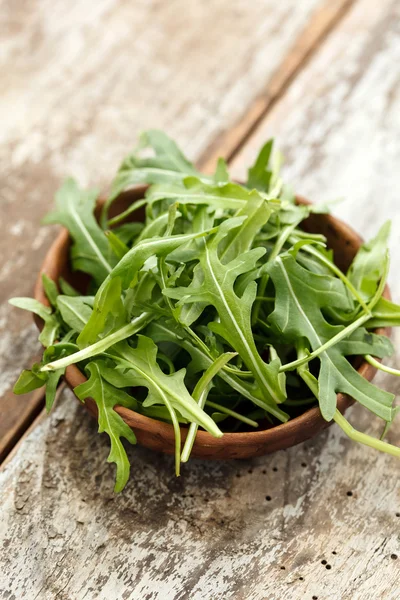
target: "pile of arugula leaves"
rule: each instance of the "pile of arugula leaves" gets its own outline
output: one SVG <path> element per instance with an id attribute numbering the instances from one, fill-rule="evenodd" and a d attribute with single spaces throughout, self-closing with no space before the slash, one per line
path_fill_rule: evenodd
<path id="1" fill-rule="evenodd" d="M 40 315 L 45 325 L 38 338 L 45 347 L 42 361 L 20 375 L 14 389 L 18 395 L 46 385 L 46 410 L 52 408 L 58 383 L 68 365 L 75 364 L 89 379 L 74 390 L 79 399 L 94 398 L 98 408 L 99 431 L 108 433 L 112 445 L 108 460 L 116 463 L 116 491 L 122 490 L 129 477 L 130 466 L 121 438 L 135 444 L 135 434 L 114 409 L 116 404 L 172 424 L 175 432 L 176 474 L 182 461 L 187 461 L 199 426 L 218 438 L 225 432 L 282 424 L 318 402 L 324 419 L 336 421 L 351 438 L 400 457 L 400 449 L 353 429 L 336 408 L 336 392 L 345 392 L 385 422 L 385 432 L 395 416 L 394 397 L 362 378 L 352 365 L 351 357 L 362 354 L 374 365 L 392 371 L 375 360 L 390 355 L 393 350 L 389 339 L 371 332 L 375 327 L 400 325 L 400 307 L 382 297 L 388 269 L 387 240 L 390 226 L 384 225 L 374 240 L 362 246 L 346 274 L 338 269 L 322 235 L 305 233 L 300 224 L 317 207 L 297 205 L 293 193 L 280 177 L 280 154 L 274 153 L 272 140 L 264 145 L 243 186 L 230 180 L 225 162 L 220 159 L 213 177 L 198 172 L 171 140 L 160 131 L 143 133 L 138 147 L 121 165 L 98 223 L 94 215 L 98 191 L 82 191 L 74 180 L 68 179 L 56 195 L 56 209 L 44 221 L 61 224 L 69 230 L 73 242 L 69 256 L 73 268 L 92 276 L 85 295 L 62 279 L 58 283 L 42 277 L 50 308 L 28 298 L 14 298 L 10 303 Z M 142 182 L 150 184 L 145 197 L 114 218 L 109 218 L 109 208 L 123 190 Z M 181 449 L 181 424 L 189 426 L 187 440 Z M 134 221 L 138 208 L 145 212 L 144 221 Z"/>

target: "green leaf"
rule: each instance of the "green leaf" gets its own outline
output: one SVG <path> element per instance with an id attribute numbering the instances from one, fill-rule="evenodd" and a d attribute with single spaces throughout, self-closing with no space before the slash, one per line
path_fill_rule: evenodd
<path id="1" fill-rule="evenodd" d="M 219 184 L 229 182 L 230 177 L 229 176 L 228 167 L 226 161 L 221 157 L 219 157 L 217 163 L 216 172 L 215 170 L 214 178 L 214 182 Z"/>
<path id="2" fill-rule="evenodd" d="M 85 297 L 59 295 L 57 299 L 57 306 L 64 322 L 74 331 L 81 332 L 87 323 L 91 316 L 92 310 L 85 301 Z"/>
<path id="3" fill-rule="evenodd" d="M 80 349 L 95 343 L 99 334 L 105 330 L 107 321 L 109 325 L 109 332 L 114 329 L 122 326 L 126 321 L 125 309 L 121 297 L 121 281 L 120 277 L 108 277 L 103 283 L 96 294 L 93 309 L 87 322 L 81 332 L 77 341 Z"/>
<path id="4" fill-rule="evenodd" d="M 371 319 L 367 323 L 367 328 L 392 327 L 400 326 L 400 306 L 385 298 L 381 297 L 373 309 Z"/>
<path id="5" fill-rule="evenodd" d="M 363 244 L 358 251 L 348 271 L 347 275 L 349 279 L 365 300 L 370 299 L 375 293 L 379 281 L 382 276 L 390 230 L 390 223 L 388 220 L 381 228 L 376 237 L 368 242 Z"/>
<path id="6" fill-rule="evenodd" d="M 125 342 L 121 342 L 109 350 L 109 354 L 124 367 L 129 369 L 124 380 L 126 384 L 133 386 L 144 386 L 150 391 L 142 406 L 147 407 L 155 404 L 170 405 L 175 409 L 185 418 L 198 424 L 215 436 L 219 438 L 222 434 L 206 413 L 200 409 L 189 393 L 184 383 L 185 369 L 180 370 L 170 375 L 164 374 L 157 362 L 157 347 L 151 339 L 145 336 L 139 335 L 137 349 L 132 348 Z"/>
<path id="7" fill-rule="evenodd" d="M 64 295 L 71 296 L 79 296 L 80 292 L 76 290 L 62 277 L 60 277 L 59 280 L 59 285 L 61 290 Z"/>
<path id="8" fill-rule="evenodd" d="M 363 328 L 359 328 L 349 337 L 338 343 L 337 348 L 344 356 L 357 355 L 361 356 L 366 354 L 370 354 L 379 358 L 383 358 L 392 355 L 394 351 L 393 345 L 388 337 L 368 332 Z"/>
<path id="9" fill-rule="evenodd" d="M 202 285 L 198 283 L 199 279 L 194 279 L 194 283 L 185 288 L 175 288 L 163 290 L 165 295 L 179 300 L 180 305 L 196 302 L 214 306 L 218 312 L 219 322 L 208 323 L 209 328 L 227 341 L 233 349 L 237 351 L 249 370 L 251 370 L 265 398 L 266 405 L 276 407 L 276 403 L 282 402 L 285 398 L 278 382 L 279 359 L 269 364 L 265 363 L 257 351 L 251 327 L 251 310 L 256 296 L 257 288 L 255 281 L 251 283 L 240 298 L 235 294 L 234 286 L 238 276 L 254 268 L 257 262 L 265 253 L 265 249 L 257 248 L 243 254 L 225 265 L 221 263 L 218 254 L 218 247 L 221 240 L 233 229 L 240 226 L 243 222 L 243 217 L 225 220 L 219 228 L 218 233 L 205 242 L 200 242 L 201 246 L 199 264 L 195 270 L 201 269 L 203 280 Z"/>
<path id="10" fill-rule="evenodd" d="M 349 311 L 352 307 L 343 284 L 339 279 L 310 272 L 298 265 L 292 256 L 288 254 L 280 256 L 268 266 L 268 271 L 273 281 L 276 292 L 275 309 L 268 319 L 279 333 L 283 342 L 294 343 L 298 340 L 304 338 L 308 340 L 312 350 L 316 350 L 344 328 L 331 325 L 323 318 L 322 310 L 326 305 Z M 350 364 L 342 353 L 339 343 L 319 355 L 320 369 L 318 378 L 320 410 L 324 418 L 329 421 L 333 418 L 336 408 L 336 392 L 346 393 L 385 420 L 391 420 L 393 395 L 379 389 L 363 378 Z"/>
<path id="11" fill-rule="evenodd" d="M 108 230 L 106 233 L 110 248 L 119 261 L 129 250 L 128 246 L 114 233 L 112 231 Z"/>
<path id="12" fill-rule="evenodd" d="M 166 184 L 154 185 L 150 187 L 146 194 L 149 205 L 151 205 L 155 202 L 164 199 L 169 199 L 177 202 L 181 205 L 191 204 L 196 205 L 209 205 L 215 209 L 230 210 L 236 210 L 245 208 L 248 201 L 252 198 L 259 200 L 262 196 L 255 190 L 248 190 L 238 184 L 229 182 L 219 185 L 204 183 L 201 179 L 194 177 L 186 177 L 183 181 L 177 184 Z"/>
<path id="13" fill-rule="evenodd" d="M 180 246 L 206 233 L 202 233 L 187 234 L 144 240 L 132 248 L 120 261 L 109 276 L 104 280 L 96 295 L 92 316 L 79 337 L 78 342 L 81 347 L 94 343 L 99 335 L 104 331 L 107 315 L 114 314 L 117 319 L 120 315 L 121 307 L 120 293 L 121 284 L 112 281 L 120 278 L 124 290 L 133 283 L 138 272 L 143 266 L 146 260 L 153 256 L 164 256 Z"/>
<path id="14" fill-rule="evenodd" d="M 151 323 L 147 331 L 148 335 L 157 343 L 166 342 L 175 344 L 185 350 L 191 356 L 191 362 L 188 366 L 188 371 L 190 370 L 195 373 L 201 371 L 205 371 L 212 365 L 215 358 L 206 353 L 204 348 L 196 345 L 185 329 L 181 328 L 178 323 L 168 322 L 161 320 Z M 263 396 L 255 386 L 240 379 L 236 376 L 221 369 L 217 375 L 233 389 L 239 394 L 261 408 L 267 410 L 282 422 L 288 421 L 289 416 L 277 406 L 276 408 L 271 405 L 267 405 Z"/>
<path id="15" fill-rule="evenodd" d="M 125 223 L 112 230 L 119 238 L 122 242 L 129 246 L 131 246 L 134 239 L 143 231 L 144 225 L 142 222 Z"/>
<path id="16" fill-rule="evenodd" d="M 45 321 L 50 317 L 52 312 L 51 308 L 46 306 L 40 302 L 35 299 L 23 297 L 16 297 L 9 300 L 10 304 L 16 307 L 24 310 L 29 311 L 37 315 Z"/>
<path id="17" fill-rule="evenodd" d="M 14 385 L 13 392 L 15 394 L 20 395 L 28 393 L 45 385 L 47 378 L 46 374 L 37 374 L 30 370 L 23 370 L 20 375 L 17 381 Z"/>
<path id="18" fill-rule="evenodd" d="M 93 213 L 98 194 L 97 190 L 84 191 L 80 189 L 75 181 L 71 178 L 66 180 L 56 194 L 56 203 L 57 209 L 45 217 L 44 223 L 51 224 L 57 223 L 67 228 L 73 240 L 71 255 L 73 268 L 90 274 L 99 285 L 112 269 L 112 264 L 107 260 L 108 254 L 108 244 L 106 236 L 96 221 Z"/>
<path id="19" fill-rule="evenodd" d="M 129 287 L 137 273 L 142 267 L 147 259 L 153 256 L 165 256 L 180 246 L 209 233 L 207 232 L 194 233 L 178 235 L 174 235 L 166 237 L 154 237 L 150 239 L 143 240 L 131 249 L 120 261 L 113 270 L 110 276 L 112 278 L 121 277 L 122 286 L 123 290 Z"/>
<path id="20" fill-rule="evenodd" d="M 89 375 L 89 379 L 84 383 L 76 387 L 74 391 L 80 400 L 85 401 L 88 397 L 93 398 L 96 403 L 98 410 L 99 433 L 106 432 L 110 438 L 111 446 L 110 453 L 107 460 L 116 464 L 116 481 L 114 491 L 119 492 L 123 490 L 129 478 L 130 466 L 128 458 L 124 447 L 120 438 L 124 438 L 132 444 L 136 444 L 136 437 L 133 431 L 125 422 L 119 414 L 115 412 L 114 408 L 117 404 L 124 407 L 131 408 L 135 403 L 134 399 L 126 393 L 116 388 L 105 381 L 101 374 L 100 365 L 94 361 L 87 365 L 86 370 Z"/>
<path id="21" fill-rule="evenodd" d="M 108 221 L 107 226 L 110 227 L 114 225 L 118 224 L 132 214 L 147 204 L 147 201 L 144 199 L 140 200 L 135 200 L 126 210 L 112 218 Z"/>
<path id="22" fill-rule="evenodd" d="M 272 211 L 267 201 L 253 193 L 249 198 L 245 206 L 236 213 L 236 217 L 247 217 L 240 227 L 230 230 L 226 236 L 221 242 L 220 255 L 220 259 L 225 263 L 250 250 L 254 242 L 254 239 L 259 230 L 267 223 L 271 215 Z"/>
<path id="23" fill-rule="evenodd" d="M 189 175 L 200 176 L 202 180 L 211 181 L 211 178 L 200 174 L 186 158 L 176 144 L 165 133 L 155 130 L 150 130 L 143 133 L 138 146 L 122 163 L 112 184 L 110 196 L 103 210 L 103 222 L 113 200 L 124 190 L 136 184 L 147 183 L 165 183 L 178 182 Z M 142 157 L 144 150 L 150 150 L 155 154 L 151 157 Z"/>
<path id="24" fill-rule="evenodd" d="M 53 359 L 42 367 L 40 371 L 52 371 L 69 366 L 91 358 L 99 356 L 106 352 L 110 347 L 121 341 L 131 337 L 148 325 L 154 317 L 154 314 L 147 312 L 143 312 L 140 316 L 134 318 L 127 324 L 111 333 L 107 334 L 97 342 L 78 351 L 78 346 L 74 347 L 71 353 L 64 357 L 54 361 Z M 58 343 L 57 347 L 61 346 Z"/>
<path id="25" fill-rule="evenodd" d="M 273 147 L 273 140 L 269 139 L 261 149 L 253 166 L 248 169 L 248 179 L 246 185 L 249 188 L 254 188 L 263 191 L 268 192 L 270 185 L 272 175 L 272 171 L 268 169 Z"/>
<path id="26" fill-rule="evenodd" d="M 52 345 L 56 339 L 60 328 L 60 324 L 56 316 L 52 313 L 51 308 L 47 307 L 35 299 L 18 297 L 9 300 L 9 303 L 21 309 L 26 310 L 38 315 L 44 322 L 44 326 L 39 336 L 39 340 L 43 346 L 47 347 Z"/>
<path id="27" fill-rule="evenodd" d="M 218 373 L 224 365 L 237 355 L 234 353 L 224 353 L 219 356 L 204 372 L 200 379 L 198 381 L 193 391 L 193 397 L 200 407 L 204 408 L 213 379 Z M 191 452 L 195 439 L 198 428 L 197 424 L 191 423 L 185 442 L 181 457 L 182 462 L 187 462 Z"/>
<path id="28" fill-rule="evenodd" d="M 147 223 L 145 227 L 142 230 L 136 242 L 138 243 L 143 240 L 163 236 L 166 230 L 168 222 L 169 217 L 168 212 L 164 212 L 156 218 Z"/>
<path id="29" fill-rule="evenodd" d="M 51 410 L 55 401 L 56 393 L 60 378 L 64 375 L 65 369 L 59 369 L 59 370 L 52 372 L 48 374 L 48 378 L 46 384 L 46 388 L 45 401 L 46 411 L 48 414 Z"/>
<path id="30" fill-rule="evenodd" d="M 42 281 L 45 293 L 47 298 L 52 306 L 56 308 L 57 302 L 57 297 L 59 293 L 56 283 L 51 279 L 44 273 L 42 275 Z"/>

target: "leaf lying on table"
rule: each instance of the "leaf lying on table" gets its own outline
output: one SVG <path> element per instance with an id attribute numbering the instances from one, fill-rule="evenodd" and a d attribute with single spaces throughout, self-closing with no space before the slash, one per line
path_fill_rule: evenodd
<path id="1" fill-rule="evenodd" d="M 400 449 L 355 430 L 336 409 L 336 392 L 344 392 L 385 421 L 385 434 L 398 409 L 393 407 L 393 396 L 364 380 L 352 365 L 353 357 L 364 356 L 372 365 L 380 367 L 374 358 L 390 356 L 394 350 L 388 338 L 372 332 L 371 328 L 400 325 L 400 307 L 382 297 L 387 271 L 387 242 L 389 227 L 386 223 L 374 239 L 362 245 L 345 275 L 339 270 L 322 234 L 302 231 L 301 223 L 312 212 L 325 212 L 325 207 L 297 205 L 293 192 L 280 175 L 281 154 L 274 152 L 272 139 L 266 143 L 250 170 L 246 186 L 230 181 L 226 163 L 220 158 L 213 176 L 201 174 L 164 133 L 152 130 L 143 134 L 136 149 L 123 162 L 113 182 L 111 194 L 103 209 L 99 225 L 94 214 L 96 191 L 82 191 L 72 179 L 67 180 L 56 196 L 57 209 L 46 221 L 67 226 L 73 241 L 70 256 L 72 267 L 92 277 L 84 294 L 61 278 L 57 283 L 43 276 L 43 286 L 51 306 L 46 307 L 31 299 L 13 299 L 12 304 L 35 313 L 45 322 L 39 340 L 47 347 L 40 362 L 21 374 L 13 391 L 24 394 L 45 385 L 47 409 L 53 405 L 59 380 L 69 365 L 75 364 L 89 379 L 74 390 L 80 399 L 93 398 L 99 411 L 99 431 L 108 433 L 111 445 L 109 460 L 117 465 L 116 491 L 120 491 L 128 480 L 130 467 L 122 439 L 135 444 L 135 435 L 115 409 L 118 404 L 147 417 L 170 423 L 174 428 L 176 474 L 189 457 L 199 426 L 218 438 L 226 432 L 280 425 L 318 403 L 325 420 L 334 419 L 351 439 L 400 457 Z M 109 208 L 120 192 L 145 181 L 150 184 L 144 198 L 110 219 Z M 180 424 L 189 426 L 187 441 L 182 449 Z M 140 208 L 145 217 L 142 223 L 135 222 Z"/>

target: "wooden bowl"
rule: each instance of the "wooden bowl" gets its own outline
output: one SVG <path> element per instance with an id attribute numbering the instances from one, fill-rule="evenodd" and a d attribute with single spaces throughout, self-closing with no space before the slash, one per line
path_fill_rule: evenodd
<path id="1" fill-rule="evenodd" d="M 329 425 L 322 417 L 318 407 L 313 407 L 286 423 L 264 429 L 239 433 L 226 433 L 220 438 L 215 438 L 203 430 L 198 431 L 192 452 L 192 456 L 208 459 L 243 459 L 262 455 L 292 446 L 311 438 Z M 305 231 L 326 235 L 329 247 L 333 249 L 336 263 L 342 270 L 346 270 L 354 257 L 362 242 L 361 238 L 346 224 L 329 215 L 313 214 L 303 222 L 302 227 Z M 67 230 L 63 229 L 50 248 L 42 265 L 35 288 L 35 298 L 44 304 L 49 305 L 42 283 L 43 272 L 57 283 L 60 275 L 75 286 L 84 290 L 87 278 L 81 274 L 71 272 L 68 261 L 70 240 Z M 174 454 L 174 433 L 172 425 L 144 416 L 124 407 L 116 406 L 115 410 L 135 432 L 138 443 L 148 448 L 170 454 Z M 119 214 L 133 202 L 143 197 L 147 186 L 139 186 L 133 190 L 121 194 L 112 207 L 111 215 Z M 74 364 L 66 368 L 65 379 L 71 389 L 86 381 L 86 378 Z M 373 379 L 376 369 L 368 363 L 358 358 L 358 372 L 369 381 Z M 340 392 L 337 396 L 337 407 L 342 413 L 355 401 Z M 91 414 L 97 417 L 97 408 L 93 399 L 88 398 L 84 404 Z M 382 328 L 375 332 L 389 336 L 391 330 Z M 182 441 L 186 439 L 187 427 L 181 427 Z M 134 213 L 137 220 L 144 219 L 140 210 Z M 310 203 L 303 198 L 297 196 L 297 202 L 303 204 Z M 384 297 L 391 298 L 387 285 L 384 292 Z M 34 318 L 39 328 L 43 325 L 39 318 Z M 98 212 L 103 202 L 99 199 Z"/>

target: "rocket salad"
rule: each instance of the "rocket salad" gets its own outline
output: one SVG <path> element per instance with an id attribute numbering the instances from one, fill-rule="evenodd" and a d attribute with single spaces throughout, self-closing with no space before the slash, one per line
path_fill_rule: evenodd
<path id="1" fill-rule="evenodd" d="M 73 179 L 67 179 L 56 195 L 56 208 L 44 221 L 66 226 L 72 239 L 70 261 L 73 269 L 90 275 L 90 284 L 83 294 L 61 278 L 57 283 L 44 276 L 43 282 L 50 307 L 28 298 L 13 298 L 11 304 L 38 314 L 45 323 L 39 338 L 45 348 L 42 361 L 20 375 L 14 390 L 18 395 L 45 386 L 47 411 L 52 408 L 58 383 L 68 365 L 76 364 L 88 380 L 73 390 L 79 399 L 94 398 L 98 408 L 99 431 L 108 433 L 112 447 L 108 460 L 116 463 L 116 492 L 124 488 L 131 468 L 121 438 L 135 444 L 135 434 L 114 409 L 119 404 L 149 417 L 171 423 L 174 429 L 176 474 L 189 457 L 198 427 L 219 438 L 223 433 L 256 429 L 285 422 L 316 404 L 327 421 L 335 420 L 351 438 L 399 457 L 400 449 L 353 429 L 336 408 L 336 393 L 345 392 L 383 421 L 385 433 L 395 417 L 394 396 L 364 379 L 353 366 L 350 357 L 362 355 L 375 366 L 399 374 L 377 362 L 394 351 L 388 338 L 372 332 L 375 328 L 400 325 L 400 307 L 382 297 L 388 269 L 388 223 L 383 226 L 375 238 L 361 247 L 346 274 L 339 270 L 323 235 L 303 232 L 300 224 L 312 211 L 322 211 L 318 206 L 296 204 L 293 193 L 280 176 L 280 158 L 271 141 L 264 145 L 243 186 L 231 180 L 225 163 L 221 158 L 212 177 L 197 171 L 172 140 L 158 130 L 143 133 L 137 148 L 124 160 L 116 176 L 98 222 L 94 215 L 97 190 L 83 191 Z M 119 193 L 139 183 L 149 183 L 144 199 L 131 205 L 124 213 L 111 218 L 108 213 Z M 182 448 L 180 425 L 188 427 L 188 435 Z M 144 221 L 134 221 L 137 210 L 144 211 Z"/>

